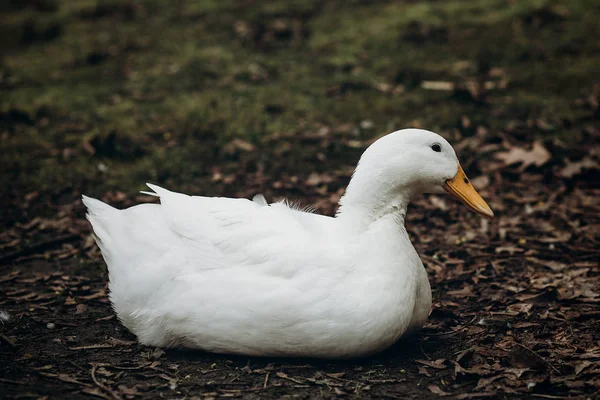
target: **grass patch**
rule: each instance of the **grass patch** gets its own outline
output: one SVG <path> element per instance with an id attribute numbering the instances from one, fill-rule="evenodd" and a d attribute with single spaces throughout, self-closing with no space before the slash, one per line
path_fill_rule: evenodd
<path id="1" fill-rule="evenodd" d="M 347 126 L 362 139 L 405 126 L 419 126 L 449 134 L 464 116 L 489 129 L 503 129 L 511 120 L 548 119 L 557 127 L 546 135 L 568 136 L 578 132 L 590 112 L 576 100 L 589 95 L 597 81 L 594 71 L 600 61 L 598 43 L 600 8 L 595 2 L 515 1 L 374 2 L 266 1 L 250 5 L 234 1 L 179 1 L 171 3 L 159 1 L 60 2 L 50 11 L 28 6 L 5 9 L 0 18 L 1 29 L 14 33 L 2 40 L 1 83 L 4 91 L 0 104 L 4 168 L 11 168 L 10 179 L 27 188 L 58 187 L 69 181 L 86 181 L 105 189 L 151 180 L 169 179 L 184 181 L 206 173 L 223 158 L 218 149 L 236 137 L 258 145 L 270 137 L 301 134 L 325 126 L 334 131 Z M 486 80 L 495 86 L 478 99 L 423 88 L 423 81 L 445 81 L 460 85 Z M 14 110 L 27 116 L 24 124 L 9 116 Z M 366 119 L 373 125 L 368 129 L 359 128 Z M 105 151 L 88 151 L 94 143 Z M 108 166 L 101 174 L 98 165 Z"/>

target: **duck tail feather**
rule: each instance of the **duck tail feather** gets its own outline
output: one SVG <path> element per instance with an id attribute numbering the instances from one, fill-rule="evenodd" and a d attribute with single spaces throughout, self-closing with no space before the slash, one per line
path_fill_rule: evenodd
<path id="1" fill-rule="evenodd" d="M 109 255 L 107 246 L 111 240 L 110 236 L 105 227 L 106 221 L 108 219 L 108 215 L 113 215 L 113 212 L 118 210 L 111 206 L 97 199 L 82 195 L 82 201 L 87 209 L 86 217 L 92 226 L 93 231 L 92 235 L 100 249 L 106 261 L 108 261 Z"/>
<path id="2" fill-rule="evenodd" d="M 145 184 L 155 193 L 152 193 L 153 196 L 160 197 L 166 195 L 170 193 L 170 191 L 159 186 L 154 184 L 148 183 Z M 146 192 L 146 194 L 150 194 L 150 192 Z"/>
<path id="3" fill-rule="evenodd" d="M 88 211 L 88 215 L 90 214 L 94 215 L 102 212 L 108 210 L 114 210 L 114 207 L 111 206 L 97 199 L 89 197 L 85 195 L 82 195 L 82 202 L 86 207 Z"/>

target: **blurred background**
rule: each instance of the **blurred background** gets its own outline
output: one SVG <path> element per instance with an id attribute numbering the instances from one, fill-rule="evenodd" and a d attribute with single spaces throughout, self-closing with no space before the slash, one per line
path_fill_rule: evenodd
<path id="1" fill-rule="evenodd" d="M 351 168 L 370 139 L 400 128 L 420 127 L 439 132 L 455 143 L 470 137 L 486 138 L 501 132 L 524 142 L 556 139 L 570 144 L 597 128 L 600 54 L 600 5 L 595 1 L 514 1 L 510 0 L 460 1 L 257 1 L 247 0 L 159 1 L 81 1 L 31 0 L 2 2 L 0 77 L 3 180 L 13 189 L 55 191 L 60 187 L 74 186 L 94 195 L 117 189 L 132 194 L 149 181 L 207 194 L 266 191 L 269 196 L 275 182 L 293 189 L 314 172 L 329 172 L 343 165 Z M 475 158 L 486 159 L 486 150 L 479 148 Z"/>
<path id="2" fill-rule="evenodd" d="M 139 195 L 146 181 L 196 195 L 249 197 L 262 192 L 270 202 L 284 196 L 332 215 L 362 151 L 376 138 L 399 128 L 416 127 L 439 132 L 453 144 L 466 172 L 497 215 L 488 223 L 447 197 L 429 196 L 414 202 L 408 215 L 408 230 L 430 273 L 435 301 L 428 332 L 435 336 L 420 338 L 425 353 L 404 357 L 392 352 L 377 371 L 386 379 L 401 370 L 410 377 L 399 393 L 433 396 L 470 390 L 555 395 L 599 393 L 598 368 L 577 362 L 578 353 L 597 363 L 600 355 L 585 353 L 598 344 L 600 222 L 599 218 L 600 52 L 600 2 L 591 0 L 371 1 L 349 0 L 146 0 L 4 0 L 0 4 L 0 258 L 9 273 L 0 282 L 10 294 L 0 305 L 29 322 L 3 335 L 14 341 L 10 354 L 21 361 L 1 366 L 15 381 L 50 362 L 63 350 L 65 334 L 91 340 L 119 329 L 118 321 L 97 319 L 112 315 L 105 294 L 106 277 L 79 199 L 82 192 L 123 208 L 152 198 Z M 536 371 L 526 378 L 477 381 L 499 371 L 499 367 Z M 89 376 L 64 364 L 54 372 L 89 382 Z M 457 359 L 452 354 L 470 347 L 488 359 Z M 91 360 L 122 360 L 130 356 L 116 351 Z M 63 321 L 67 332 L 49 334 L 45 326 Z M 472 372 L 443 372 L 458 362 Z M 416 365 L 413 359 L 430 357 L 438 363 Z M 22 361 L 36 351 L 51 351 L 36 359 Z M 413 383 L 422 379 L 436 386 L 416 388 Z M 452 330 L 453 342 L 434 335 Z M 61 393 L 50 385 L 39 393 Z M 356 370 L 345 377 L 363 380 Z M 204 360 L 185 367 L 202 369 Z M 438 386 L 441 372 L 449 386 Z M 558 334 L 570 331 L 579 341 Z M 526 351 L 514 343 L 533 344 Z M 48 310 L 38 304 L 53 301 Z M 465 375 L 475 380 L 465 387 Z"/>

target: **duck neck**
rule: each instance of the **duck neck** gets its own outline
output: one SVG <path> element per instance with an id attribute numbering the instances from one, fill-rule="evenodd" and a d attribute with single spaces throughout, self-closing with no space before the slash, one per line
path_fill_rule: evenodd
<path id="1" fill-rule="evenodd" d="M 409 185 L 392 185 L 382 177 L 365 173 L 358 168 L 348 186 L 345 195 L 341 198 L 336 216 L 340 221 L 348 222 L 348 225 L 363 230 L 373 223 L 384 217 L 391 215 L 398 224 L 403 226 L 408 205 L 413 194 Z"/>

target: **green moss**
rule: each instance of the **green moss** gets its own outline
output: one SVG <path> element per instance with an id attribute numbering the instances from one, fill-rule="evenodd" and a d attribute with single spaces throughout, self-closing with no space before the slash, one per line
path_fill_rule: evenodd
<path id="1" fill-rule="evenodd" d="M 0 113 L 18 109 L 28 115 L 33 125 L 8 122 L 0 126 L 5 131 L 3 164 L 8 168 L 28 164 L 10 176 L 26 187 L 58 187 L 66 181 L 91 180 L 105 188 L 132 185 L 147 179 L 170 177 L 183 181 L 206 173 L 211 166 L 202 159 L 220 160 L 219 148 L 236 137 L 258 144 L 266 137 L 302 133 L 323 125 L 333 128 L 370 119 L 375 127 L 359 131 L 362 137 L 417 124 L 430 129 L 448 131 L 455 128 L 462 115 L 492 129 L 502 129 L 511 120 L 529 118 L 583 120 L 588 111 L 575 100 L 590 93 L 600 61 L 598 46 L 600 7 L 594 1 L 508 1 L 503 0 L 423 2 L 359 1 L 325 3 L 317 0 L 265 1 L 248 5 L 235 1 L 85 1 L 60 2 L 56 12 L 38 12 L 29 7 L 4 11 L 0 17 L 3 55 L 1 62 L 2 84 L 8 85 L 0 100 Z M 461 82 L 481 77 L 479 71 L 489 69 L 502 70 L 508 88 L 488 92 L 484 106 L 420 87 L 423 80 Z M 109 148 L 91 155 L 86 144 L 95 141 Z M 569 136 L 578 129 L 557 127 L 551 134 Z M 117 153 L 127 157 L 110 156 L 111 145 Z M 113 134 L 115 143 L 103 144 Z M 99 163 L 106 166 L 105 172 L 98 172 Z M 58 33 L 52 38 L 52 27 L 58 27 Z"/>

